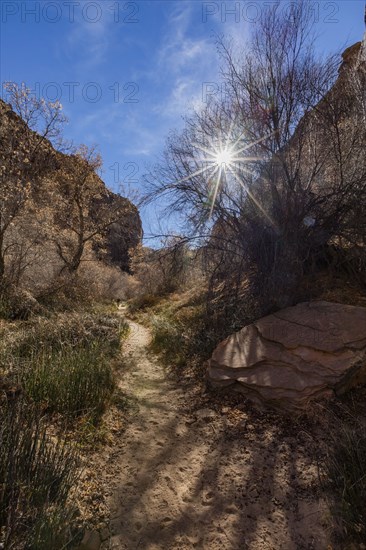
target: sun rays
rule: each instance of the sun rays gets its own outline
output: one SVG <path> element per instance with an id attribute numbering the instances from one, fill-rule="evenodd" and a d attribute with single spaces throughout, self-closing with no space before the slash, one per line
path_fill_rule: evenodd
<path id="1" fill-rule="evenodd" d="M 223 167 L 225 168 L 227 164 L 229 166 L 233 161 L 233 155 L 231 151 L 226 149 L 225 150 L 218 152 L 215 159 L 215 162 L 220 166 L 224 165 Z"/>
<path id="2" fill-rule="evenodd" d="M 200 142 L 191 142 L 192 149 L 187 157 L 186 176 L 169 184 L 168 187 L 176 187 L 187 182 L 193 182 L 198 176 L 203 178 L 209 213 L 210 220 L 220 197 L 221 190 L 225 195 L 226 199 L 230 200 L 230 194 L 234 195 L 237 189 L 249 197 L 267 220 L 274 226 L 270 216 L 251 191 L 251 183 L 262 178 L 258 169 L 258 164 L 263 158 L 257 154 L 253 154 L 253 150 L 258 144 L 271 137 L 271 133 L 253 141 L 249 141 L 246 135 L 237 131 L 232 121 L 226 132 L 218 131 L 216 136 L 209 140 L 205 134 Z M 191 168 L 191 172 L 187 169 L 188 163 Z"/>
<path id="3" fill-rule="evenodd" d="M 243 173 L 255 177 L 255 172 L 251 169 L 251 165 L 260 159 L 255 156 L 245 156 L 245 152 L 249 150 L 258 143 L 254 143 L 246 142 L 243 134 L 235 137 L 232 123 L 225 137 L 221 134 L 216 140 L 212 140 L 208 147 L 197 143 L 193 143 L 194 148 L 196 149 L 198 158 L 203 167 L 199 170 L 199 174 L 205 174 L 210 184 L 209 193 L 210 210 L 209 215 L 211 219 L 214 210 L 217 198 L 224 182 L 230 181 L 232 185 L 240 185 L 249 196 L 250 194 L 248 187 L 244 182 Z"/>

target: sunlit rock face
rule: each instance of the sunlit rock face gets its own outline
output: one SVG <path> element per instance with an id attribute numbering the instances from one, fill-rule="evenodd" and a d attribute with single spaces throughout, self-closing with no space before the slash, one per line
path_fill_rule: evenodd
<path id="1" fill-rule="evenodd" d="M 217 387 L 232 386 L 254 401 L 285 409 L 305 409 L 312 400 L 340 395 L 355 386 L 366 382 L 366 308 L 319 301 L 301 303 L 263 318 L 232 335 L 218 345 L 213 354 L 208 366 L 208 378 L 211 384 Z"/>
<path id="2" fill-rule="evenodd" d="M 142 224 L 138 208 L 126 198 L 109 190 L 96 172 L 93 176 L 94 197 L 91 203 L 89 217 L 97 224 L 98 213 L 107 207 L 124 211 L 124 215 L 109 227 L 100 238 L 96 238 L 91 241 L 96 257 L 118 266 L 124 271 L 130 271 L 130 253 L 142 240 Z M 61 196 L 60 189 L 55 186 L 58 173 L 68 166 L 75 167 L 75 173 L 78 167 L 78 158 L 74 155 L 68 155 L 56 150 L 48 139 L 43 139 L 40 148 L 43 152 L 42 161 L 47 167 L 47 171 L 41 183 L 33 184 L 33 205 L 37 211 L 37 217 L 45 223 L 46 214 L 50 220 L 54 218 L 54 213 L 58 208 L 58 200 Z M 29 154 L 28 146 L 38 137 L 13 110 L 11 106 L 0 99 L 0 178 L 2 174 L 2 170 L 9 161 L 8 148 L 11 146 L 20 158 L 25 157 Z M 24 219 L 28 211 L 25 207 L 24 216 L 18 216 L 18 227 L 25 225 Z M 47 243 L 43 246 L 49 258 L 52 253 L 51 246 Z M 38 276 L 30 269 L 30 278 L 36 281 Z M 49 222 L 51 228 L 53 222 Z"/>

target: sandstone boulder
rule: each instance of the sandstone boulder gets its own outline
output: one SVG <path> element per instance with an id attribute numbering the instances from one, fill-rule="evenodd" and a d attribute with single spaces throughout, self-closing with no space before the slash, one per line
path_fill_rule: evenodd
<path id="1" fill-rule="evenodd" d="M 263 318 L 232 335 L 218 345 L 208 363 L 208 380 L 216 387 L 233 386 L 255 401 L 287 409 L 304 409 L 312 400 L 341 394 L 356 385 L 366 383 L 366 308 L 320 301 L 302 303 L 285 309 Z"/>

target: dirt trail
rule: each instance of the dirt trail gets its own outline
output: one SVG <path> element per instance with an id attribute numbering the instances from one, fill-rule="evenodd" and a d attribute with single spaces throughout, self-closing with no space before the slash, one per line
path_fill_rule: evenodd
<path id="1" fill-rule="evenodd" d="M 111 511 L 111 538 L 103 544 L 103 549 L 183 550 L 195 548 L 209 550 L 325 549 L 329 546 L 324 525 L 324 505 L 318 501 L 314 491 L 317 481 L 316 467 L 306 452 L 306 434 L 278 439 L 275 427 L 252 426 L 246 419 L 234 437 L 230 433 L 230 423 L 225 415 L 205 408 L 193 415 L 188 412 L 183 390 L 170 378 L 157 360 L 148 355 L 146 350 L 150 337 L 148 329 L 131 321 L 131 333 L 127 342 L 127 350 L 133 365 L 120 382 L 121 389 L 137 400 L 139 411 L 131 420 L 124 435 L 118 458 L 114 486 L 109 503 Z"/>

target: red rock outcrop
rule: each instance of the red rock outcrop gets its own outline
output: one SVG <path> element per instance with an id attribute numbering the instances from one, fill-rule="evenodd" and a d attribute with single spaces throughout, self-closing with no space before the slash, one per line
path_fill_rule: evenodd
<path id="1" fill-rule="evenodd" d="M 314 399 L 340 395 L 352 387 L 366 382 L 366 308 L 320 301 L 303 303 L 285 309 L 263 318 L 235 333 L 219 344 L 213 354 L 208 367 L 208 377 L 212 385 L 222 387 L 233 385 L 253 400 L 285 409 L 303 409 Z"/>

